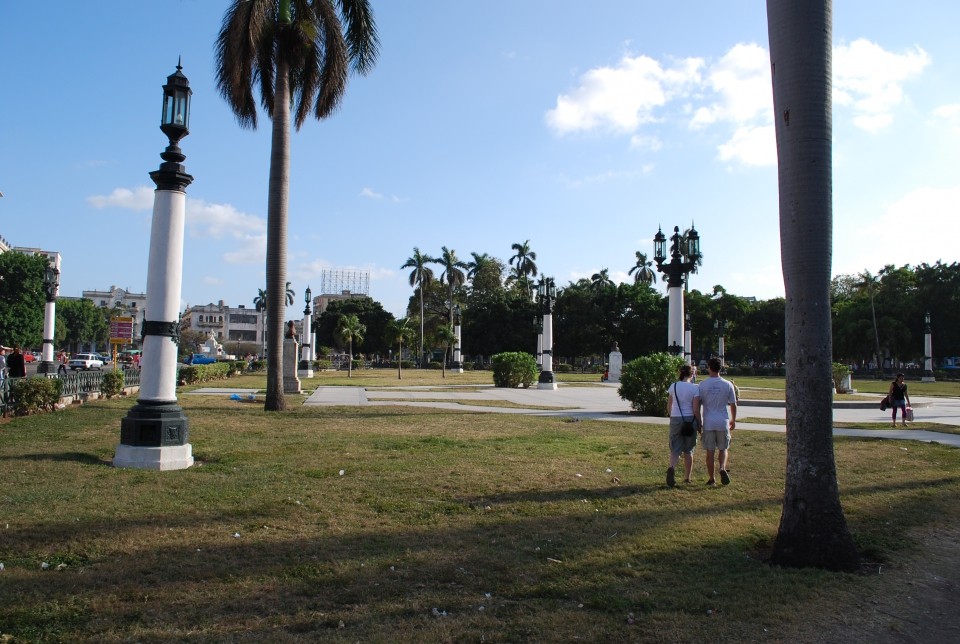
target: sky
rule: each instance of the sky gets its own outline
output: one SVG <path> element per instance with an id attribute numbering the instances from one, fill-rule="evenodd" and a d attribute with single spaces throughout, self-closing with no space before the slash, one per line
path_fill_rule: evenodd
<path id="1" fill-rule="evenodd" d="M 704 263 L 689 285 L 709 293 L 716 284 L 739 296 L 783 297 L 774 134 L 764 1 L 520 0 L 483 2 L 372 0 L 381 42 L 379 62 L 368 76 L 352 76 L 340 110 L 323 121 L 309 120 L 292 136 L 287 275 L 297 299 L 286 317 L 300 317 L 306 285 L 318 294 L 322 269 L 369 271 L 369 294 L 400 318 L 413 291 L 402 266 L 416 248 L 436 257 L 445 245 L 467 262 L 474 251 L 509 261 L 512 244 L 529 240 L 539 269 L 562 286 L 606 268 L 614 282 L 629 281 L 637 250 L 652 258 L 655 233 L 696 225 Z M 83 3 L 60 0 L 50 3 L 0 3 L 0 57 L 6 61 L 0 94 L 0 235 L 10 244 L 62 253 L 61 296 L 114 286 L 145 292 L 154 185 L 147 174 L 157 168 L 167 140 L 159 129 L 163 85 L 180 60 L 193 92 L 190 133 L 181 143 L 189 174 L 181 304 L 252 305 L 264 284 L 270 121 L 261 111 L 258 130 L 241 129 L 215 85 L 214 43 L 228 2 L 212 0 L 101 0 Z M 960 4 L 953 0 L 851 0 L 833 3 L 834 275 L 960 259 L 960 49 Z"/>

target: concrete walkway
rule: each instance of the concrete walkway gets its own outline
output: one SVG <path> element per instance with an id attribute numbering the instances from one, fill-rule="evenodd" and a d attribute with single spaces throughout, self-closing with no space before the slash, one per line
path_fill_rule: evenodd
<path id="1" fill-rule="evenodd" d="M 309 406 L 405 405 L 490 413 L 550 416 L 656 424 L 668 424 L 667 418 L 631 416 L 629 405 L 618 396 L 616 384 L 561 384 L 557 390 L 520 389 L 497 388 L 492 386 L 445 386 L 364 388 L 360 387 L 318 387 L 303 404 Z M 960 447 L 960 435 L 911 429 L 874 430 L 847 428 L 834 428 L 834 435 L 934 442 Z M 960 399 L 911 397 L 918 419 L 960 427 Z M 866 423 L 889 422 L 890 412 L 881 412 L 875 404 L 854 406 L 840 404 L 834 411 L 834 421 L 848 423 Z M 753 401 L 746 399 L 740 401 L 739 417 L 785 419 L 785 409 L 782 403 L 774 407 L 769 401 Z M 738 430 L 763 431 L 785 433 L 785 426 L 781 424 L 741 423 Z M 501 401 L 522 407 L 500 407 L 484 405 L 471 405 L 470 401 Z"/>

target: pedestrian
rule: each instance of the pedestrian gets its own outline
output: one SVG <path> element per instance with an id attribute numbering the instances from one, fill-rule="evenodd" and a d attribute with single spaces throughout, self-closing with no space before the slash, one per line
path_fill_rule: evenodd
<path id="1" fill-rule="evenodd" d="M 708 362 L 709 377 L 699 383 L 699 417 L 702 422 L 702 439 L 705 452 L 709 486 L 715 486 L 715 467 L 714 454 L 718 451 L 717 462 L 721 483 L 726 486 L 731 482 L 727 469 L 727 461 L 732 431 L 735 427 L 737 411 L 737 399 L 733 384 L 719 375 L 722 365 L 718 358 L 711 358 Z"/>
<path id="2" fill-rule="evenodd" d="M 910 405 L 910 400 L 907 391 L 907 385 L 904 381 L 904 373 L 898 373 L 895 379 L 891 384 L 888 393 L 890 404 L 892 411 L 892 426 L 896 426 L 897 409 L 901 409 L 902 426 L 907 427 L 906 407 Z"/>
<path id="3" fill-rule="evenodd" d="M 4 380 L 6 376 L 7 361 L 6 354 L 6 347 L 0 346 L 0 381 Z"/>
<path id="4" fill-rule="evenodd" d="M 67 374 L 67 361 L 68 363 L 67 355 L 65 351 L 61 350 L 57 356 L 58 362 L 58 374 Z"/>
<path id="5" fill-rule="evenodd" d="M 24 357 L 19 346 L 14 346 L 12 354 L 6 359 L 9 377 L 14 378 L 26 377 L 26 370 Z"/>
<path id="6" fill-rule="evenodd" d="M 675 467 L 682 455 L 684 461 L 685 483 L 691 483 L 693 455 L 696 445 L 698 429 L 700 425 L 699 416 L 699 386 L 692 383 L 693 371 L 691 365 L 684 364 L 679 371 L 679 380 L 673 384 L 669 391 L 667 411 L 670 418 L 669 433 L 669 445 L 670 449 L 669 464 L 666 475 L 666 482 L 669 487 L 675 487 Z"/>

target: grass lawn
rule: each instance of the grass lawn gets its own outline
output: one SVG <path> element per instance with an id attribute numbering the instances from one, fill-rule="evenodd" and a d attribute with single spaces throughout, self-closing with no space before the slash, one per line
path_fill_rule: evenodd
<path id="1" fill-rule="evenodd" d="M 917 381 L 907 381 L 909 395 L 917 396 L 941 396 L 960 397 L 960 381 L 941 381 L 930 383 L 925 383 Z M 761 389 L 773 389 L 783 391 L 785 387 L 785 378 L 760 376 L 750 377 L 730 377 L 740 388 Z M 867 379 L 853 379 L 853 387 L 860 393 L 871 393 L 878 394 L 878 399 L 887 394 L 892 378 L 887 380 Z M 744 393 L 744 397 L 753 397 L 752 392 L 750 396 Z"/>
<path id="2" fill-rule="evenodd" d="M 662 483 L 667 453 L 664 427 L 399 407 L 301 408 L 275 415 L 219 397 L 182 396 L 197 465 L 173 473 L 112 469 L 121 419 L 133 400 L 97 401 L 61 412 L 13 420 L 0 426 L 0 563 L 0 641 L 134 641 L 343 642 L 498 641 L 811 641 L 833 630 L 841 641 L 850 619 L 892 620 L 870 603 L 912 593 L 900 576 L 904 566 L 922 556 L 925 537 L 960 520 L 960 451 L 939 445 L 839 438 L 836 451 L 844 509 L 865 561 L 861 575 L 772 568 L 764 562 L 777 529 L 783 492 L 784 436 L 754 432 L 736 435 L 732 486 L 707 489 L 701 455 L 696 454 L 695 484 L 669 489 Z"/>

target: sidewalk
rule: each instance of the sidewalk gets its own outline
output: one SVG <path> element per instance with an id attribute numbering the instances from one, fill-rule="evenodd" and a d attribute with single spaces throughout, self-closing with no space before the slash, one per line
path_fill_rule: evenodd
<path id="1" fill-rule="evenodd" d="M 567 385 L 561 383 L 557 390 L 519 389 L 496 388 L 492 386 L 448 387 L 388 387 L 367 389 L 360 387 L 318 387 L 303 404 L 310 406 L 402 405 L 451 409 L 476 412 L 566 417 L 666 425 L 670 420 L 660 417 L 643 417 L 630 414 L 630 406 L 618 396 L 616 384 Z M 909 429 L 874 430 L 847 428 L 834 428 L 834 435 L 934 442 L 960 447 L 960 435 Z M 946 398 L 913 397 L 912 402 L 922 420 L 960 427 L 960 399 Z M 844 405 L 834 409 L 834 421 L 849 423 L 862 422 L 866 423 L 889 422 L 890 414 L 872 406 L 851 407 Z M 739 417 L 785 419 L 784 405 L 773 406 L 769 401 L 753 401 L 746 399 L 740 401 Z M 741 423 L 737 429 L 741 431 L 763 431 L 785 433 L 786 427 L 781 424 Z M 471 405 L 469 401 L 502 401 L 523 407 L 498 407 L 483 405 Z"/>

